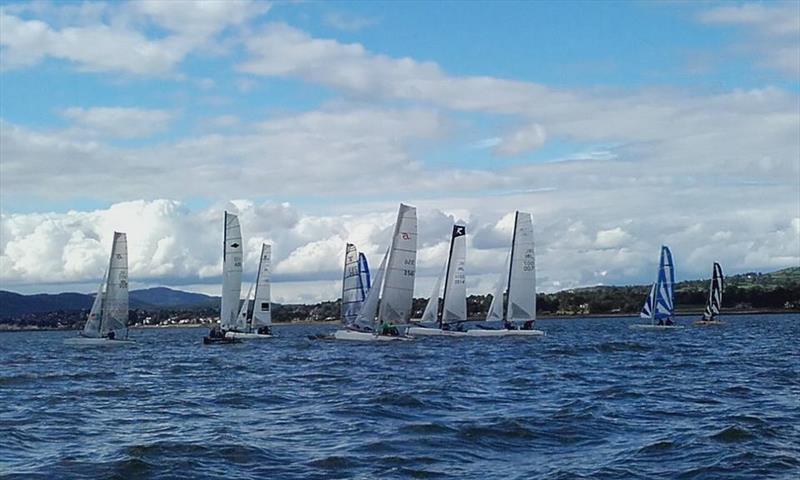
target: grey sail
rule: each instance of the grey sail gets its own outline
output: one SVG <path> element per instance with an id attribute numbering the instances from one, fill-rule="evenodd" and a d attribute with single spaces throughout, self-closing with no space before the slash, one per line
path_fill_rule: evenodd
<path id="1" fill-rule="evenodd" d="M 343 276 L 342 287 L 341 317 L 345 326 L 350 326 L 355 322 L 365 300 L 364 295 L 365 290 L 362 286 L 362 277 L 359 267 L 359 257 L 356 245 L 348 243 L 346 247 Z"/>
<path id="2" fill-rule="evenodd" d="M 521 321 L 536 320 L 536 289 L 534 244 L 532 219 L 530 213 L 516 212 L 515 227 L 512 245 L 508 289 L 508 302 L 507 321 Z"/>
<path id="3" fill-rule="evenodd" d="M 430 324 L 437 323 L 439 311 L 439 293 L 441 289 L 442 283 L 446 270 L 446 264 L 442 269 L 436 280 L 432 291 L 421 318 L 420 321 L 425 324 Z"/>
<path id="4" fill-rule="evenodd" d="M 388 257 L 389 257 L 388 249 L 382 260 L 371 287 L 361 308 L 354 322 L 360 329 L 374 329 L 378 307 L 380 294 Z"/>
<path id="5" fill-rule="evenodd" d="M 97 293 L 95 297 L 85 325 L 83 330 L 82 335 L 88 337 L 96 337 L 100 336 L 100 328 L 102 319 L 103 301 L 105 294 L 105 288 L 107 280 L 107 272 L 105 272 L 101 283 L 98 287 Z"/>
<path id="6" fill-rule="evenodd" d="M 503 268 L 493 291 L 493 297 L 487 314 L 486 321 L 500 321 L 504 319 L 503 310 L 503 300 L 504 291 L 506 287 L 508 279 L 508 267 L 510 256 L 507 254 Z"/>
<path id="7" fill-rule="evenodd" d="M 391 245 L 389 258 L 386 270 L 378 317 L 380 323 L 407 323 L 411 316 L 416 266 L 417 236 L 417 226 L 416 207 L 401 204 L 399 210 Z"/>
<path id="8" fill-rule="evenodd" d="M 220 322 L 221 328 L 227 330 L 233 328 L 236 324 L 240 301 L 242 269 L 242 237 L 239 221 L 236 215 L 225 212 L 224 219 L 223 270 L 222 292 L 220 314 Z"/>
<path id="9" fill-rule="evenodd" d="M 128 279 L 128 258 L 126 233 L 114 232 L 114 236 L 107 278 L 106 289 L 102 304 L 102 317 L 100 335 L 105 336 L 112 331 L 127 330 L 129 306 Z"/>
<path id="10" fill-rule="evenodd" d="M 256 330 L 261 327 L 272 325 L 270 304 L 271 300 L 270 272 L 271 268 L 271 245 L 263 244 L 259 264 L 259 268 L 256 281 L 255 294 L 251 325 L 252 329 Z"/>

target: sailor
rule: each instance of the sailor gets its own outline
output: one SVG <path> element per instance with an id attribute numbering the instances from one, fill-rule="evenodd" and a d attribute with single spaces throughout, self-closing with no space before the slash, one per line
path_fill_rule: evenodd
<path id="1" fill-rule="evenodd" d="M 465 330 L 464 324 L 460 322 L 456 324 L 456 331 L 460 332 L 464 332 Z"/>
<path id="2" fill-rule="evenodd" d="M 664 323 L 663 319 L 659 319 L 657 325 L 659 326 L 663 326 L 664 324 Z"/>
<path id="3" fill-rule="evenodd" d="M 522 330 L 532 330 L 533 328 L 534 321 L 532 320 L 529 320 L 525 321 L 522 327 Z"/>
<path id="4" fill-rule="evenodd" d="M 508 330 L 514 330 L 515 328 L 513 323 L 507 320 L 504 323 L 504 328 Z"/>
<path id="5" fill-rule="evenodd" d="M 671 318 L 667 318 L 666 322 L 664 323 L 668 326 L 670 326 L 674 325 L 674 324 Z"/>
<path id="6" fill-rule="evenodd" d="M 115 338 L 115 333 L 113 330 L 108 332 L 107 338 L 110 340 L 114 340 Z"/>

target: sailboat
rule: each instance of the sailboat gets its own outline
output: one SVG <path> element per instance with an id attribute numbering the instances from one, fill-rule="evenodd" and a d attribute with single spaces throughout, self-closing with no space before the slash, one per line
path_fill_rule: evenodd
<path id="1" fill-rule="evenodd" d="M 345 321 L 345 328 L 335 331 L 333 337 L 338 340 L 383 341 L 409 340 L 413 337 L 400 334 L 400 329 L 407 325 L 411 315 L 415 273 L 417 242 L 417 220 L 415 207 L 401 204 L 398 213 L 391 244 L 383 258 L 372 284 L 354 320 L 349 324 Z"/>
<path id="2" fill-rule="evenodd" d="M 235 324 L 232 329 L 226 332 L 226 337 L 244 339 L 268 339 L 273 337 L 271 330 L 270 287 L 271 245 L 263 243 L 262 246 L 257 277 L 254 285 L 255 289 L 253 309 L 249 310 L 250 298 L 249 292 L 242 305 Z"/>
<path id="3" fill-rule="evenodd" d="M 535 259 L 532 215 L 528 213 L 516 211 L 512 240 L 512 244 L 507 264 L 507 270 L 502 273 L 496 287 L 486 320 L 488 322 L 503 321 L 504 329 L 491 329 L 485 328 L 471 329 L 466 332 L 470 336 L 542 336 L 544 332 L 533 328 L 536 317 L 536 292 Z M 507 308 L 505 312 L 503 306 L 504 288 L 507 294 Z"/>
<path id="4" fill-rule="evenodd" d="M 675 325 L 672 319 L 674 315 L 674 264 L 670 249 L 666 246 L 662 246 L 661 251 L 657 281 L 652 284 L 649 294 L 640 313 L 640 317 L 651 320 L 649 324 L 636 324 L 629 327 L 639 329 L 680 329 L 684 326 Z"/>
<path id="5" fill-rule="evenodd" d="M 236 327 L 239 307 L 241 288 L 242 266 L 242 237 L 240 223 L 237 215 L 231 214 L 225 211 L 224 216 L 223 261 L 223 275 L 219 325 L 214 327 L 203 339 L 203 344 L 226 343 L 238 343 L 239 339 L 227 337 L 226 332 Z"/>
<path id="6" fill-rule="evenodd" d="M 409 327 L 408 333 L 412 335 L 429 336 L 467 336 L 467 332 L 463 330 L 463 322 L 467 321 L 466 285 L 465 278 L 466 237 L 465 233 L 466 227 L 461 225 L 454 225 L 452 232 L 448 258 L 434 285 L 434 287 L 418 326 Z M 439 292 L 444 277 L 443 309 L 440 316 L 439 307 Z"/>
<path id="7" fill-rule="evenodd" d="M 722 300 L 722 295 L 724 287 L 724 278 L 720 263 L 714 262 L 712 269 L 712 277 L 710 285 L 709 295 L 704 313 L 701 319 L 693 324 L 702 326 L 713 325 L 719 325 L 723 324 L 719 317 Z"/>
<path id="8" fill-rule="evenodd" d="M 113 346 L 136 343 L 128 339 L 128 330 L 127 326 L 129 311 L 127 241 L 125 233 L 114 232 L 111 254 L 108 269 L 99 287 L 85 325 L 79 337 L 68 339 L 63 343 L 74 345 L 105 345 Z"/>
<path id="9" fill-rule="evenodd" d="M 370 275 L 366 257 L 363 253 L 359 252 L 354 244 L 347 243 L 346 247 L 342 288 L 341 318 L 344 325 L 349 326 L 354 325 L 365 301 L 370 287 Z"/>

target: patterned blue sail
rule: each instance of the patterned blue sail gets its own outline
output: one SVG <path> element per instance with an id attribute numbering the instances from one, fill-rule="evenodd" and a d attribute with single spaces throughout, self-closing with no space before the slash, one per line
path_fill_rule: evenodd
<path id="1" fill-rule="evenodd" d="M 640 318 L 652 319 L 653 317 L 654 304 L 656 288 L 656 283 L 653 283 L 651 287 L 650 292 L 642 309 L 640 313 Z"/>
<path id="2" fill-rule="evenodd" d="M 673 259 L 670 249 L 666 246 L 662 246 L 656 292 L 654 319 L 659 320 L 664 320 L 674 315 L 674 287 L 675 279 Z"/>
<path id="3" fill-rule="evenodd" d="M 365 299 L 368 292 L 371 286 L 371 280 L 369 268 L 366 256 L 361 252 L 359 252 L 358 264 L 359 268 L 360 280 L 361 280 L 360 284 L 362 295 L 362 300 Z"/>

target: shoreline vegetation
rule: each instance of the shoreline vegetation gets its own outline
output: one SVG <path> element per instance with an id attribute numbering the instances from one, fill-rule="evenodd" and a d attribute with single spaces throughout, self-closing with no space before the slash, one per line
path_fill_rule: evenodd
<path id="1" fill-rule="evenodd" d="M 597 286 L 537 294 L 537 319 L 548 319 L 637 317 L 650 286 Z M 722 315 L 800 313 L 800 267 L 793 267 L 765 274 L 749 273 L 731 276 L 726 281 Z M 216 322 L 219 315 L 219 298 L 162 288 L 143 291 L 151 295 L 150 302 L 143 302 L 139 306 L 131 305 L 128 322 L 131 328 L 207 327 Z M 58 304 L 33 305 L 43 310 L 9 315 L 15 306 L 11 301 L 37 299 L 42 296 L 23 296 L 5 291 L 9 296 L 0 298 L 0 331 L 41 330 L 79 330 L 85 322 L 88 312 L 92 297 L 87 295 L 81 297 L 81 308 L 56 308 Z M 272 304 L 273 322 L 278 325 L 303 324 L 335 324 L 339 322 L 340 300 L 309 304 Z M 708 279 L 678 282 L 674 291 L 678 317 L 702 314 L 708 292 Z M 480 321 L 484 319 L 492 300 L 492 295 L 470 295 L 467 299 L 469 321 Z M 163 301 L 164 295 L 184 299 L 188 294 L 194 304 L 176 306 Z M 414 318 L 420 318 L 428 298 L 414 298 L 413 303 Z M 63 294 L 60 296 L 73 296 L 81 294 Z M 162 300 L 161 307 L 153 303 Z"/>

